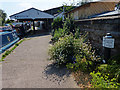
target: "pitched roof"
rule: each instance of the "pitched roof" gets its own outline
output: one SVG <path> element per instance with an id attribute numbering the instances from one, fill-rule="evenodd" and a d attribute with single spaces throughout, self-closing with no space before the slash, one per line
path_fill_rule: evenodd
<path id="1" fill-rule="evenodd" d="M 35 8 L 31 8 L 26 10 L 25 10 L 18 13 L 14 14 L 9 17 L 12 19 L 50 19 L 54 18 L 54 16 L 44 12 Z"/>
<path id="2" fill-rule="evenodd" d="M 46 10 L 43 11 L 52 15 L 58 14 L 59 12 L 58 11 L 62 8 L 64 7 L 63 6 L 57 7 Z"/>
<path id="3" fill-rule="evenodd" d="M 65 13 L 66 14 L 74 11 L 78 9 L 79 8 L 84 7 L 92 3 L 93 3 L 106 2 L 111 2 L 118 3 L 120 0 L 101 0 L 97 1 L 92 1 L 79 6 Z"/>

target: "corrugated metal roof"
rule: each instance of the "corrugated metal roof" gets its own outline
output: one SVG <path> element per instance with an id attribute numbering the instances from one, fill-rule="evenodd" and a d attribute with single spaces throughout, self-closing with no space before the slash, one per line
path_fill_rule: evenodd
<path id="1" fill-rule="evenodd" d="M 90 4 L 93 3 L 94 3 L 107 2 L 109 2 L 118 3 L 120 0 L 100 0 L 96 1 L 92 1 L 85 4 L 79 6 L 75 8 L 74 9 L 67 12 L 64 14 L 67 14 L 74 11 L 78 9 L 78 8 L 85 7 Z"/>
<path id="2" fill-rule="evenodd" d="M 10 16 L 11 19 L 50 19 L 54 18 L 54 16 L 44 12 L 35 8 L 31 8 L 23 11 Z"/>
<path id="3" fill-rule="evenodd" d="M 102 13 L 95 15 L 89 17 L 91 18 L 98 17 L 109 16 L 120 15 L 120 10 L 116 10 L 117 11 L 105 12 L 107 13 Z"/>

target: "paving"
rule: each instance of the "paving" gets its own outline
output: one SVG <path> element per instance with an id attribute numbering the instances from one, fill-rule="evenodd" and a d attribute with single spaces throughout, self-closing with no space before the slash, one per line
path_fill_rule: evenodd
<path id="1" fill-rule="evenodd" d="M 68 70 L 64 67 L 57 68 L 53 65 L 51 61 L 48 60 L 49 56 L 48 55 L 49 43 L 51 36 L 49 35 L 39 35 L 37 36 L 29 37 L 30 39 L 23 42 L 9 55 L 4 59 L 6 60 L 2 62 L 2 88 L 78 88 L 74 79 L 69 70 Z"/>

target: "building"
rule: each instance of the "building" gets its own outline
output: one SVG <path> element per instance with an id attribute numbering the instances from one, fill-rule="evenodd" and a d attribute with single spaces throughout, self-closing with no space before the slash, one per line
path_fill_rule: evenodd
<path id="1" fill-rule="evenodd" d="M 75 20 L 83 19 L 87 19 L 92 17 L 90 16 L 96 15 L 100 13 L 104 14 L 105 13 L 112 11 L 114 11 L 115 7 L 115 6 L 117 2 L 109 2 L 105 1 L 107 2 L 103 1 L 98 1 L 96 2 L 90 2 L 80 6 L 66 13 L 65 12 L 66 18 L 68 15 L 68 17 L 72 16 Z"/>
<path id="2" fill-rule="evenodd" d="M 43 12 L 50 14 L 54 16 L 54 15 L 58 14 L 62 7 L 63 9 L 63 6 L 62 6 L 54 8 L 51 9 L 45 10 Z"/>
<path id="3" fill-rule="evenodd" d="M 64 19 L 64 12 L 60 12 L 62 13 L 59 13 L 55 15 L 54 14 L 54 19 L 55 19 L 59 17 Z"/>
<path id="4" fill-rule="evenodd" d="M 71 7 L 71 6 L 65 6 L 65 7 L 61 6 L 59 7 L 53 8 L 46 10 L 44 10 L 44 12 L 50 14 L 54 16 L 54 19 L 58 17 L 60 17 L 64 18 L 64 12 L 66 12 L 66 8 L 65 10 L 66 7 Z M 75 7 L 77 6 L 72 6 L 73 7 L 71 9 L 77 8 Z M 62 12 L 63 7 L 64 9 Z"/>
<path id="5" fill-rule="evenodd" d="M 15 19 L 23 22 L 24 21 L 29 21 L 33 22 L 33 29 L 35 32 L 35 21 L 43 21 L 44 23 L 45 30 L 43 31 L 47 30 L 46 31 L 50 29 L 51 27 L 51 23 L 53 20 L 54 16 L 50 14 L 44 12 L 38 9 L 34 8 L 30 8 L 30 9 L 25 10 L 18 13 L 14 14 L 10 16 L 11 19 Z"/>
<path id="6" fill-rule="evenodd" d="M 105 12 L 107 13 L 102 13 L 91 16 L 89 17 L 91 18 L 102 17 L 115 16 L 120 16 L 120 10 L 114 10 L 116 11 Z"/>

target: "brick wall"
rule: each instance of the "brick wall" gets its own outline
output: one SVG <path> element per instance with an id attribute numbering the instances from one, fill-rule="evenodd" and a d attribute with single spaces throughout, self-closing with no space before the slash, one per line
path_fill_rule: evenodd
<path id="1" fill-rule="evenodd" d="M 85 32 L 85 31 L 89 32 L 88 36 L 92 45 L 97 48 L 99 52 L 100 50 L 101 55 L 103 53 L 102 40 L 104 35 L 105 37 L 106 33 L 111 33 L 112 35 L 115 39 L 115 47 L 116 48 L 112 49 L 112 55 L 114 55 L 120 53 L 120 16 L 113 16 L 111 17 L 105 17 L 90 19 L 83 20 L 79 20 L 75 21 L 75 24 L 79 27 L 81 28 L 79 29 L 83 32 Z"/>

